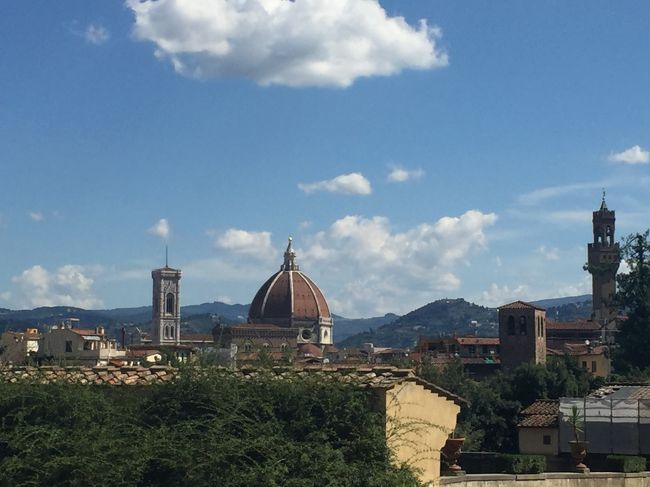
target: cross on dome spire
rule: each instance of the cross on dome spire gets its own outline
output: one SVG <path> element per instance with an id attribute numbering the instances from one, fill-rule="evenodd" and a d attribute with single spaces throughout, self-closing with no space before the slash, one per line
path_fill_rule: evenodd
<path id="1" fill-rule="evenodd" d="M 284 254 L 284 263 L 281 268 L 282 271 L 295 271 L 299 270 L 299 266 L 295 262 L 296 254 L 292 246 L 292 237 L 288 237 L 288 244 Z"/>

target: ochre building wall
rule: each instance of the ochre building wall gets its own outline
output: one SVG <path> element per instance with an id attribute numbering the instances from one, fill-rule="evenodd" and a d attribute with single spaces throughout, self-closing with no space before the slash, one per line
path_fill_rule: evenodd
<path id="1" fill-rule="evenodd" d="M 385 392 L 386 431 L 388 444 L 393 452 L 396 462 L 409 465 L 417 471 L 422 482 L 426 484 L 438 481 L 440 476 L 440 451 L 456 425 L 456 419 L 461 407 L 452 401 L 414 382 L 404 382 Z"/>

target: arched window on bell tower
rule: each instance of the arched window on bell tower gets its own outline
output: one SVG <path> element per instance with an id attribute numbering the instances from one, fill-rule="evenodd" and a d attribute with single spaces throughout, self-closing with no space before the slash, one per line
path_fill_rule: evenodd
<path id="1" fill-rule="evenodd" d="M 508 335 L 515 335 L 515 320 L 514 316 L 511 315 L 508 317 L 507 328 Z"/>
<path id="2" fill-rule="evenodd" d="M 174 298 L 174 294 L 169 292 L 166 296 L 165 305 L 165 312 L 168 314 L 175 314 Z"/>

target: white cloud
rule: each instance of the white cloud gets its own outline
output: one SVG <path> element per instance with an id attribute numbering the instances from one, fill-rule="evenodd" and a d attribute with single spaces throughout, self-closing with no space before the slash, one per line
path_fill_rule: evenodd
<path id="1" fill-rule="evenodd" d="M 102 306 L 102 301 L 95 296 L 92 288 L 94 281 L 90 275 L 97 269 L 78 265 L 65 265 L 54 271 L 49 271 L 39 265 L 34 265 L 16 276 L 12 277 L 12 282 L 17 288 L 16 293 L 10 293 L 9 297 L 13 295 L 12 301 L 15 306 L 23 308 L 30 308 L 42 306 L 71 306 L 89 309 Z"/>
<path id="2" fill-rule="evenodd" d="M 32 220 L 36 222 L 40 222 L 44 220 L 44 216 L 42 212 L 34 211 L 30 212 L 29 211 L 29 215 Z"/>
<path id="3" fill-rule="evenodd" d="M 371 194 L 372 190 L 370 182 L 360 173 L 351 173 L 338 176 L 329 180 L 325 180 L 313 183 L 298 183 L 299 189 L 308 194 L 317 191 L 324 191 L 336 193 L 363 195 L 367 195 Z"/>
<path id="4" fill-rule="evenodd" d="M 481 303 L 486 306 L 493 307 L 497 307 L 518 300 L 528 300 L 530 295 L 530 291 L 527 285 L 520 284 L 511 289 L 508 285 L 500 286 L 495 283 L 492 283 L 489 288 L 481 293 Z"/>
<path id="5" fill-rule="evenodd" d="M 539 204 L 547 200 L 581 191 L 597 189 L 600 189 L 605 186 L 612 186 L 612 181 L 598 181 L 592 182 L 578 183 L 541 188 L 518 196 L 517 201 L 522 204 L 527 205 L 534 205 Z"/>
<path id="6" fill-rule="evenodd" d="M 89 24 L 86 28 L 83 34 L 84 39 L 89 43 L 96 45 L 100 45 L 106 43 L 110 38 L 110 33 L 104 26 L 97 24 Z"/>
<path id="7" fill-rule="evenodd" d="M 232 228 L 219 235 L 215 240 L 215 244 L 217 248 L 238 254 L 250 255 L 265 260 L 276 255 L 271 242 L 271 233 L 267 231 L 249 231 Z"/>
<path id="8" fill-rule="evenodd" d="M 177 72 L 185 76 L 202 79 L 235 76 L 247 77 L 262 85 L 313 86 L 328 86 L 347 87 L 360 77 L 397 74 L 404 69 L 429 69 L 448 65 L 448 57 L 436 44 L 441 35 L 439 27 L 429 27 L 423 18 L 416 27 L 409 25 L 402 16 L 388 16 L 377 0 L 295 0 L 291 1 L 269 0 L 159 0 L 155 1 L 125 0 L 135 16 L 134 34 L 139 39 L 153 42 L 156 47 L 155 56 L 169 60 Z"/>
<path id="9" fill-rule="evenodd" d="M 628 149 L 618 153 L 611 153 L 608 159 L 612 162 L 617 162 L 627 164 L 645 164 L 650 162 L 650 152 L 642 149 L 638 144 Z"/>
<path id="10" fill-rule="evenodd" d="M 458 289 L 461 283 L 456 270 L 470 261 L 471 256 L 484 249 L 487 244 L 485 230 L 496 222 L 496 214 L 471 210 L 458 217 L 445 217 L 433 223 L 424 223 L 400 233 L 392 231 L 389 220 L 383 217 L 366 218 L 359 216 L 347 216 L 336 221 L 326 230 L 319 232 L 311 237 L 305 250 L 298 250 L 298 256 L 308 274 L 321 267 L 331 289 L 327 297 L 334 312 L 348 316 L 371 315 L 388 312 L 406 312 L 447 293 Z"/>
<path id="11" fill-rule="evenodd" d="M 161 218 L 158 222 L 148 229 L 148 232 L 153 235 L 157 236 L 164 240 L 168 240 L 170 233 L 170 226 L 166 218 Z"/>
<path id="12" fill-rule="evenodd" d="M 559 249 L 555 248 L 549 248 L 543 245 L 537 249 L 537 253 L 539 253 L 545 260 L 550 261 L 557 261 L 560 257 L 559 253 Z"/>
<path id="13" fill-rule="evenodd" d="M 387 178 L 387 181 L 393 183 L 405 182 L 411 180 L 417 180 L 423 177 L 425 173 L 422 169 L 407 170 L 399 166 L 392 167 L 392 169 Z"/>

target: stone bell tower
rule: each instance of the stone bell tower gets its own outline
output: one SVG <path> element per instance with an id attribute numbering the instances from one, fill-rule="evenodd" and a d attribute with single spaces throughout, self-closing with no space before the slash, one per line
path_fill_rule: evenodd
<path id="1" fill-rule="evenodd" d="M 501 367 L 505 370 L 511 370 L 524 363 L 544 364 L 546 360 L 546 314 L 545 309 L 523 301 L 517 301 L 498 307 L 500 349 Z"/>
<path id="2" fill-rule="evenodd" d="M 586 268 L 592 276 L 592 319 L 602 326 L 607 327 L 614 324 L 616 316 L 616 308 L 613 301 L 616 290 L 616 275 L 621 261 L 619 244 L 615 242 L 615 211 L 608 209 L 605 199 L 604 191 L 600 209 L 593 212 L 593 242 L 588 244 L 588 262 Z"/>
<path id="3" fill-rule="evenodd" d="M 151 334 L 151 343 L 157 345 L 169 345 L 180 344 L 180 288 L 181 270 L 170 268 L 167 263 L 164 268 L 156 269 L 152 271 L 153 286 L 153 310 Z"/>

